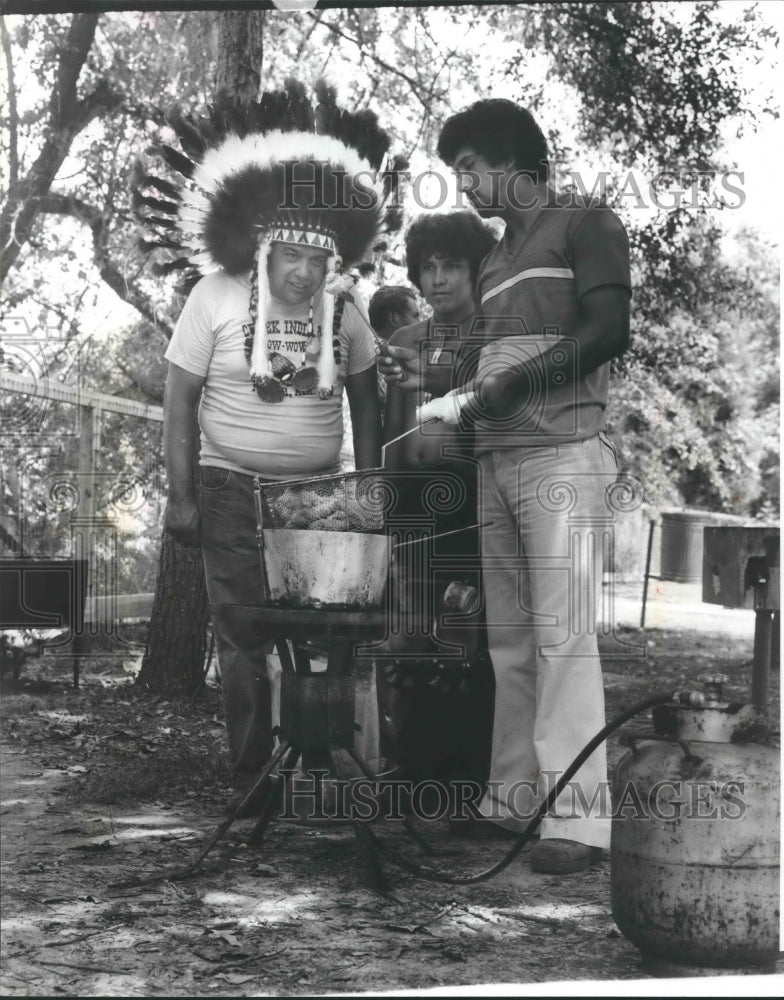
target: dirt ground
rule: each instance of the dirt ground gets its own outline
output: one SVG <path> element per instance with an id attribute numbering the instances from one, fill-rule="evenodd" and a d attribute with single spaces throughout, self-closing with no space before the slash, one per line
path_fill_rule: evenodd
<path id="1" fill-rule="evenodd" d="M 6 683 L 2 696 L 2 994 L 13 996 L 275 996 L 428 990 L 483 984 L 520 984 L 518 992 L 536 991 L 534 984 L 563 983 L 563 993 L 576 993 L 578 983 L 643 980 L 634 992 L 657 992 L 634 946 L 621 935 L 611 919 L 609 857 L 586 872 L 560 878 L 530 873 L 524 852 L 503 873 L 479 885 L 454 887 L 418 880 L 385 863 L 396 900 L 372 891 L 350 826 L 273 822 L 260 848 L 245 843 L 253 821 L 238 822 L 210 855 L 197 877 L 182 881 L 168 877 L 184 866 L 221 820 L 230 790 L 218 691 L 209 688 L 191 701 L 167 702 L 135 690 L 116 659 L 87 664 L 79 692 L 71 690 L 65 665 L 48 657 L 28 664 L 17 686 Z M 711 632 L 625 629 L 604 654 L 608 717 L 654 691 L 696 686 L 696 676 L 707 670 L 729 673 L 731 699 L 748 701 L 751 648 L 747 637 Z M 435 846 L 456 852 L 432 862 L 455 871 L 477 871 L 504 856 L 508 841 L 456 841 L 443 821 L 428 825 Z M 381 838 L 404 848 L 400 822 L 377 823 Z M 757 995 L 775 995 L 779 976 L 766 976 Z M 624 751 L 615 735 L 608 743 L 611 767 Z M 778 674 L 772 678 L 774 718 L 778 718 Z M 409 858 L 423 860 L 415 849 L 405 849 Z M 646 728 L 641 718 L 631 728 Z"/>

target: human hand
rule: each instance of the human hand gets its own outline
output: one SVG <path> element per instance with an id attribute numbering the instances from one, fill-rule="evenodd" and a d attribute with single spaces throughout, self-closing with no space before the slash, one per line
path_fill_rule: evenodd
<path id="1" fill-rule="evenodd" d="M 182 545 L 188 547 L 197 547 L 200 543 L 200 517 L 198 507 L 194 498 L 170 498 L 167 505 L 165 520 L 165 529 Z"/>
<path id="2" fill-rule="evenodd" d="M 388 386 L 400 388 L 405 391 L 416 391 L 424 387 L 424 376 L 422 370 L 420 353 L 416 349 L 390 345 L 388 343 L 377 346 L 377 361 L 378 369 Z"/>

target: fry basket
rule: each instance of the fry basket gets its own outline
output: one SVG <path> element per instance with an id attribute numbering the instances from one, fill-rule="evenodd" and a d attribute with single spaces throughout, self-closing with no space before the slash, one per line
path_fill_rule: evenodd
<path id="1" fill-rule="evenodd" d="M 379 534 L 384 532 L 385 514 L 392 498 L 388 477 L 389 473 L 382 469 L 371 469 L 288 481 L 260 483 L 265 528 L 309 530 Z"/>
<path id="2" fill-rule="evenodd" d="M 393 496 L 381 469 L 345 473 L 270 483 L 256 482 L 258 537 L 266 597 L 269 602 L 299 608 L 373 608 L 381 602 L 385 586 L 392 543 L 385 532 L 385 513 Z"/>

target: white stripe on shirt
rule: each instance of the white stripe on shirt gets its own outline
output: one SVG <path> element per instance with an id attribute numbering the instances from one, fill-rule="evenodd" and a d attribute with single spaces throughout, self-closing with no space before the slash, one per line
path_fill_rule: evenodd
<path id="1" fill-rule="evenodd" d="M 482 304 L 521 281 L 532 278 L 563 278 L 574 279 L 574 274 L 571 268 L 540 267 L 526 269 L 507 279 L 484 294 L 481 299 Z"/>

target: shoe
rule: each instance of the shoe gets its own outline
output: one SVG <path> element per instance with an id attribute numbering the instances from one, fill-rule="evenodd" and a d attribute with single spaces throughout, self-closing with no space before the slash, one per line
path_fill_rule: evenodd
<path id="1" fill-rule="evenodd" d="M 251 798 L 236 815 L 234 819 L 241 819 L 252 818 L 260 816 L 267 799 L 270 786 L 268 779 L 256 790 Z M 227 804 L 226 813 L 230 814 L 239 804 L 247 794 L 249 788 L 245 788 L 232 796 Z M 272 779 L 277 784 L 277 779 Z"/>
<path id="2" fill-rule="evenodd" d="M 532 871 L 540 873 L 560 875 L 582 871 L 601 859 L 603 852 L 602 848 L 586 845 L 572 840 L 557 838 L 547 838 L 539 841 L 532 849 L 530 855 L 530 866 Z"/>

